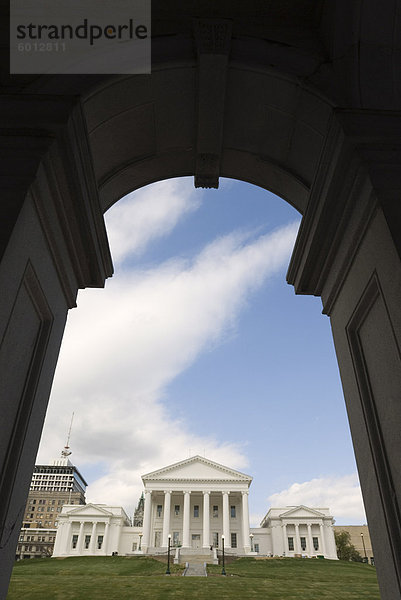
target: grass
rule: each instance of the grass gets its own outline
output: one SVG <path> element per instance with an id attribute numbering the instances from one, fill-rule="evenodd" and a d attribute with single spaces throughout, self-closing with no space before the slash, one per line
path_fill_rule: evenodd
<path id="1" fill-rule="evenodd" d="M 221 576 L 221 567 L 208 565 L 209 578 L 180 577 L 182 567 L 171 566 L 172 577 L 165 576 L 166 564 L 147 557 L 78 557 L 63 559 L 31 559 L 18 562 L 14 568 L 7 600 L 107 600 L 151 600 L 188 599 L 194 597 L 198 600 L 257 600 L 376 600 L 380 600 L 375 568 L 368 565 L 336 561 L 297 559 L 282 559 L 256 560 L 252 558 L 239 559 L 226 567 L 227 577 Z"/>

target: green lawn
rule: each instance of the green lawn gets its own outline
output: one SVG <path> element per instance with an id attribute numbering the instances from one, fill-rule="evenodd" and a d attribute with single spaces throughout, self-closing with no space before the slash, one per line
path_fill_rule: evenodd
<path id="1" fill-rule="evenodd" d="M 166 565 L 153 559 L 145 557 L 89 557 L 85 558 L 51 559 L 33 559 L 21 561 L 14 568 L 7 600 L 100 600 L 129 599 L 142 600 L 146 599 L 159 600 L 178 599 L 215 600 L 254 600 L 380 600 L 375 569 L 369 565 L 336 561 L 293 559 L 256 560 L 252 558 L 240 559 L 226 567 L 227 577 L 221 576 L 221 567 L 209 566 L 209 578 L 181 577 L 181 568 L 173 565 L 171 577 L 165 576 Z"/>

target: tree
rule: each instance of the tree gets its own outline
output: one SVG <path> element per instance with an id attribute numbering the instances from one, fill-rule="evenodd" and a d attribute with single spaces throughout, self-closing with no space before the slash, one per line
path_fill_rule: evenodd
<path id="1" fill-rule="evenodd" d="M 335 531 L 335 538 L 337 551 L 337 555 L 340 560 L 353 561 L 358 562 L 362 562 L 362 558 L 360 554 L 355 547 L 351 542 L 351 537 L 349 532 L 345 531 Z"/>

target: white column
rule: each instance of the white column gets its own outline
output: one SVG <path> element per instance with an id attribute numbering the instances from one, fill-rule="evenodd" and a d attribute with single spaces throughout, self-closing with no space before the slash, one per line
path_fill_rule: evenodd
<path id="1" fill-rule="evenodd" d="M 108 548 L 109 530 L 110 526 L 109 522 L 106 522 L 105 525 L 105 529 L 103 541 L 102 549 L 105 555 L 109 554 L 108 553 Z"/>
<path id="2" fill-rule="evenodd" d="M 164 491 L 163 525 L 162 542 L 162 547 L 168 548 L 168 535 L 170 532 L 170 523 L 171 501 L 171 491 Z"/>
<path id="3" fill-rule="evenodd" d="M 53 552 L 53 556 L 58 556 L 71 554 L 72 542 L 71 531 L 72 525 L 72 521 L 60 521 L 57 532 Z"/>
<path id="4" fill-rule="evenodd" d="M 96 534 L 97 524 L 95 521 L 92 526 L 92 528 L 90 546 L 89 551 L 90 549 L 90 554 L 94 555 L 95 554 L 96 544 Z"/>
<path id="5" fill-rule="evenodd" d="M 294 544 L 295 553 L 300 554 L 300 546 L 299 529 L 299 525 L 297 524 L 295 524 L 295 546 Z"/>
<path id="6" fill-rule="evenodd" d="M 78 534 L 77 546 L 78 554 L 82 554 L 83 549 L 84 533 L 84 521 L 81 521 L 80 523 L 79 536 Z"/>
<path id="7" fill-rule="evenodd" d="M 288 540 L 287 538 L 286 523 L 282 524 L 283 540 L 283 555 L 287 555 L 288 553 Z"/>
<path id="8" fill-rule="evenodd" d="M 145 490 L 144 512 L 143 525 L 143 530 L 142 547 L 144 552 L 146 553 L 148 548 L 150 545 L 151 516 L 152 502 L 152 490 Z"/>
<path id="9" fill-rule="evenodd" d="M 70 553 L 70 549 L 72 544 L 72 521 L 67 521 L 69 522 L 64 522 L 64 526 L 66 527 L 66 532 L 65 537 L 67 546 L 66 547 L 68 553 Z"/>
<path id="10" fill-rule="evenodd" d="M 206 491 L 207 492 L 203 492 L 203 548 L 210 548 L 210 492 Z"/>
<path id="11" fill-rule="evenodd" d="M 330 526 L 326 526 L 326 541 L 327 557 L 333 559 L 337 559 L 337 550 L 335 540 L 334 531 L 331 523 Z"/>
<path id="12" fill-rule="evenodd" d="M 113 536 L 115 540 L 115 546 L 114 551 L 120 553 L 120 542 L 122 531 L 122 521 L 118 521 L 120 522 L 114 524 L 116 529 L 117 530 L 116 535 Z"/>
<path id="13" fill-rule="evenodd" d="M 321 555 L 322 553 L 325 557 L 326 555 L 326 548 L 324 530 L 324 526 L 321 522 L 320 527 L 320 532 L 321 550 Z"/>
<path id="14" fill-rule="evenodd" d="M 308 536 L 308 544 L 309 556 L 310 556 L 315 553 L 314 552 L 313 541 L 312 537 L 311 524 L 309 523 L 307 524 Z"/>
<path id="15" fill-rule="evenodd" d="M 249 506 L 248 497 L 249 491 L 242 491 L 242 519 L 243 541 L 244 551 L 249 553 L 250 549 L 250 539 L 249 534 L 250 536 L 249 519 Z"/>
<path id="16" fill-rule="evenodd" d="M 229 492 L 223 492 L 223 534 L 225 537 L 225 548 L 231 548 L 230 526 L 229 517 Z"/>
<path id="17" fill-rule="evenodd" d="M 183 533 L 182 548 L 186 548 L 190 547 L 190 492 L 186 491 L 184 494 L 183 518 Z"/>

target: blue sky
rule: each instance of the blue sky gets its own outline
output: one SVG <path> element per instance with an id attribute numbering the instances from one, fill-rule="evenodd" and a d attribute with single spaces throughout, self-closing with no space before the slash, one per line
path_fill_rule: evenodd
<path id="1" fill-rule="evenodd" d="M 79 294 L 78 308 L 70 312 L 38 459 L 45 462 L 57 455 L 64 440 L 72 410 L 75 414 L 71 443 L 74 461 L 89 482 L 87 500 L 121 504 L 130 512 L 141 491 L 140 475 L 197 453 L 253 475 L 249 507 L 255 525 L 271 506 L 302 504 L 329 506 L 339 524 L 361 523 L 365 520 L 340 381 L 328 318 L 322 315 L 320 298 L 298 296 L 284 280 L 300 217 L 290 205 L 267 191 L 241 182 L 222 180 L 219 190 L 194 190 L 191 178 L 161 182 L 135 192 L 116 204 L 105 216 L 116 273 L 103 290 L 85 290 Z"/>

